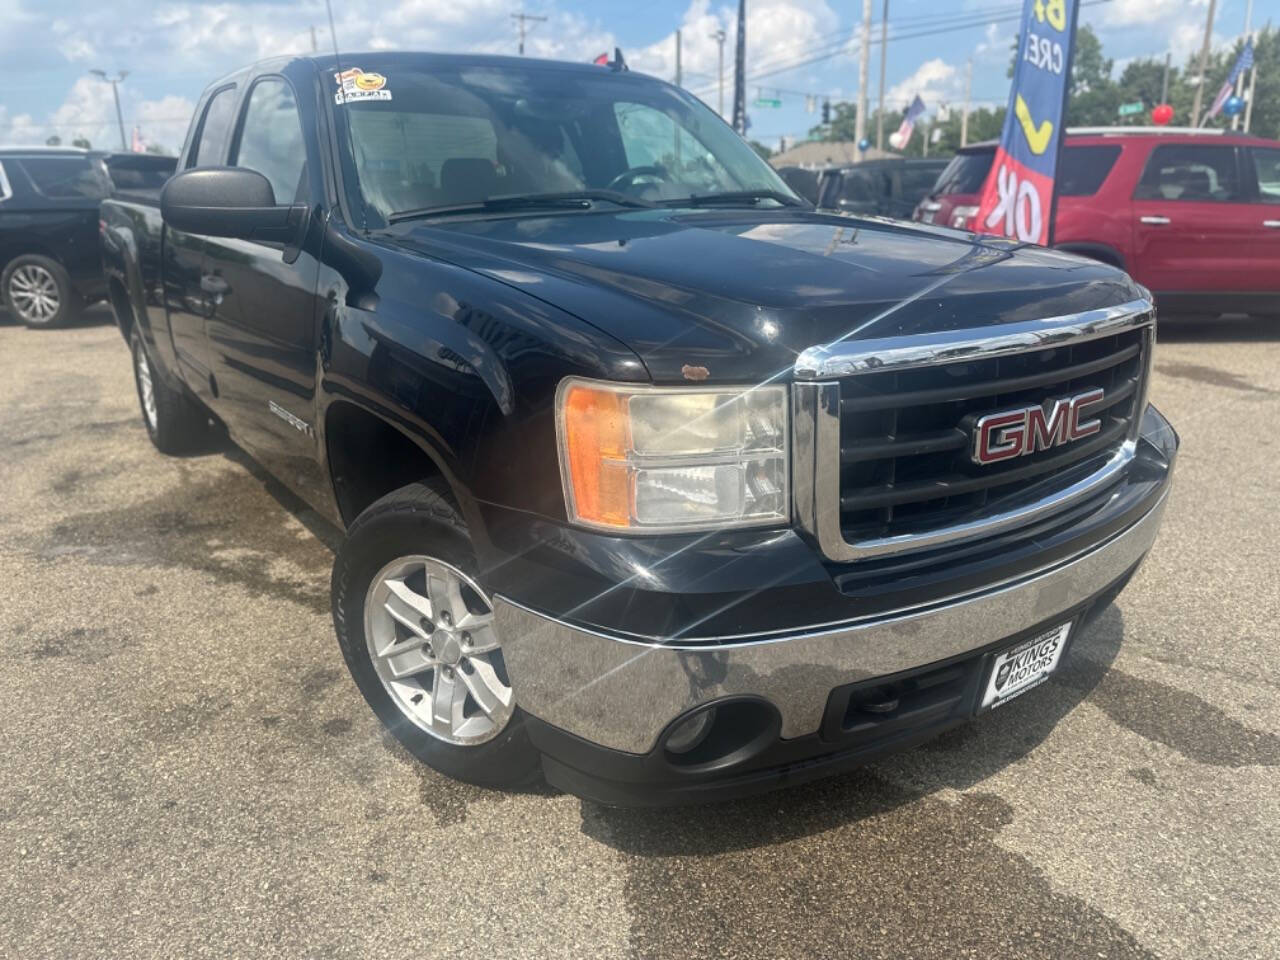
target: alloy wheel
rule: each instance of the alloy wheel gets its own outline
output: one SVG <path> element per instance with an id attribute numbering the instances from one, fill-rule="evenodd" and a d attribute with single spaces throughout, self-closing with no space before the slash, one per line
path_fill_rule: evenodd
<path id="1" fill-rule="evenodd" d="M 368 652 L 378 678 L 395 705 L 416 726 L 443 741 L 457 745 L 475 745 L 495 738 L 507 725 L 514 711 L 514 700 L 495 628 L 492 605 L 476 582 L 448 563 L 422 555 L 398 558 L 385 566 L 373 579 L 366 596 L 364 623 Z"/>
<path id="2" fill-rule="evenodd" d="M 139 342 L 135 355 L 135 368 L 140 396 L 144 414 L 149 427 L 154 431 L 157 427 L 158 417 L 153 380 L 145 350 Z"/>
<path id="3" fill-rule="evenodd" d="M 38 264 L 26 264 L 17 268 L 10 277 L 8 293 L 9 302 L 24 321 L 36 324 L 47 324 L 56 317 L 61 306 L 61 300 L 56 280 L 49 270 Z"/>

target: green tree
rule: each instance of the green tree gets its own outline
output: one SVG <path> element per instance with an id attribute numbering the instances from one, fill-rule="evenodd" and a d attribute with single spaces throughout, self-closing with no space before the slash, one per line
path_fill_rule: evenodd
<path id="1" fill-rule="evenodd" d="M 47 146 L 54 147 L 60 146 L 62 142 L 60 137 L 55 134 L 47 138 L 46 143 Z"/>
<path id="2" fill-rule="evenodd" d="M 91 143 L 84 135 L 77 135 L 72 141 L 72 146 L 88 150 L 91 149 Z"/>
<path id="3" fill-rule="evenodd" d="M 772 156 L 773 152 L 771 148 L 760 142 L 752 139 L 748 140 L 748 144 L 753 148 L 762 159 L 768 160 Z"/>

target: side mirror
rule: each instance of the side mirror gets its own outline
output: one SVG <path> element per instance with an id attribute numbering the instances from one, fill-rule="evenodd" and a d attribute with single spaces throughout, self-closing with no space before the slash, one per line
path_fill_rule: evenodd
<path id="1" fill-rule="evenodd" d="M 262 174 L 246 168 L 228 167 L 204 167 L 183 171 L 169 178 L 161 193 L 161 214 L 165 223 L 176 230 L 201 235 L 289 243 L 297 241 L 306 218 L 307 205 L 277 206 L 271 184 Z"/>

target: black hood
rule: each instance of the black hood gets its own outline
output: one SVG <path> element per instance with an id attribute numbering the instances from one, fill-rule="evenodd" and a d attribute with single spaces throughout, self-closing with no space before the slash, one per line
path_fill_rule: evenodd
<path id="1" fill-rule="evenodd" d="M 685 366 L 705 367 L 715 382 L 753 382 L 788 369 L 806 347 L 846 338 L 870 338 L 1000 324 L 1061 315 L 1131 301 L 1143 293 L 1122 271 L 1073 256 L 918 224 L 799 211 L 656 211 L 406 223 L 393 233 L 395 245 L 462 264 L 564 309 L 632 347 L 657 381 L 680 380 Z"/>

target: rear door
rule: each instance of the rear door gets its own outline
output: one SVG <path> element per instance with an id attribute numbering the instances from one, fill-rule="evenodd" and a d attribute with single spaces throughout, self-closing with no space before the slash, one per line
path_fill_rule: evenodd
<path id="1" fill-rule="evenodd" d="M 205 330 L 206 319 L 218 308 L 221 294 L 217 286 L 211 287 L 205 282 L 204 265 L 205 239 L 198 235 L 178 231 L 166 225 L 164 229 L 162 273 L 166 306 L 174 349 L 182 376 L 192 390 L 207 404 L 212 405 L 214 400 L 211 364 Z M 215 91 L 206 102 L 199 125 L 186 157 L 184 168 L 221 165 L 225 160 L 235 113 L 236 86 L 229 84 Z"/>
<path id="2" fill-rule="evenodd" d="M 1131 273 L 1141 282 L 1157 293 L 1229 292 L 1249 289 L 1252 270 L 1244 250 L 1257 234 L 1258 211 L 1243 182 L 1239 151 L 1233 145 L 1205 143 L 1164 143 L 1153 147 L 1134 193 L 1132 208 L 1135 249 Z"/>
<path id="3" fill-rule="evenodd" d="M 1252 174 L 1256 187 L 1258 203 L 1254 213 L 1253 226 L 1256 240 L 1247 253 L 1252 264 L 1250 291 L 1280 292 L 1280 148 L 1250 147 L 1246 150 L 1248 170 Z"/>
<path id="4" fill-rule="evenodd" d="M 215 408 L 239 443 L 251 451 L 270 471 L 304 494 L 316 480 L 316 441 L 314 425 L 317 352 L 316 341 L 316 288 L 319 264 L 313 251 L 273 242 L 211 237 L 206 239 L 205 284 L 219 288 L 220 303 L 207 322 L 210 357 L 219 392 Z M 257 77 L 245 98 L 228 163 L 258 171 L 270 181 L 277 205 L 313 202 L 309 172 L 319 160 L 307 154 L 319 136 L 304 137 L 295 91 L 288 80 L 275 74 Z"/>

